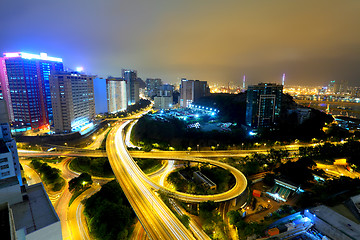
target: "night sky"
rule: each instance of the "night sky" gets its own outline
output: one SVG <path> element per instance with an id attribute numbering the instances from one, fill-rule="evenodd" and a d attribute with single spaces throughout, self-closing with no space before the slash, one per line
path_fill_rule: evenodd
<path id="1" fill-rule="evenodd" d="M 51 56 L 62 57 L 65 66 L 72 68 L 83 66 L 88 73 L 96 74 L 102 77 L 113 76 L 120 76 L 122 68 L 138 69 L 138 75 L 144 79 L 148 77 L 158 77 L 169 83 L 179 83 L 180 78 L 206 80 L 210 83 L 226 84 L 230 82 L 240 84 L 245 73 L 249 83 L 254 84 L 258 82 L 281 82 L 282 73 L 286 72 L 288 85 L 324 85 L 331 80 L 348 80 L 351 85 L 360 87 L 360 0 L 246 0 L 221 0 L 128 0 L 100 0 L 24 1 L 0 0 L 0 52 L 23 51 L 33 53 L 46 52 Z"/>

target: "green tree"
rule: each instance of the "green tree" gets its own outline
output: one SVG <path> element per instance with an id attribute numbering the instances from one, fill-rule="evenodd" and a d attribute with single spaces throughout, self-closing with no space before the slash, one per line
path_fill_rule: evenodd
<path id="1" fill-rule="evenodd" d="M 241 214 L 237 211 L 231 210 L 233 211 L 229 211 L 227 214 L 227 215 L 229 219 L 230 224 L 234 225 L 238 222 L 242 220 L 242 218 Z"/>
<path id="2" fill-rule="evenodd" d="M 77 191 L 84 188 L 84 187 L 92 184 L 93 182 L 92 178 L 90 177 L 92 176 L 87 173 L 83 173 L 78 177 L 76 177 L 70 180 L 69 183 L 69 191 L 73 191 L 73 190 Z"/>

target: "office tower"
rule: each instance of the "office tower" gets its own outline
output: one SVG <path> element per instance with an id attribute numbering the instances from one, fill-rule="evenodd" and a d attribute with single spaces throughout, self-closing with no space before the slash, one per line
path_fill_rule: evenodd
<path id="1" fill-rule="evenodd" d="M 173 106 L 173 97 L 171 96 L 155 96 L 154 99 L 154 108 L 159 109 L 171 109 Z"/>
<path id="2" fill-rule="evenodd" d="M 117 78 L 109 77 L 106 81 L 107 100 L 108 112 L 109 113 L 115 113 L 121 111 L 123 111 L 127 109 L 127 101 L 126 82 L 125 80 L 121 78 Z"/>
<path id="3" fill-rule="evenodd" d="M 348 92 L 348 81 L 346 80 L 341 80 L 340 83 L 339 90 L 340 94 L 344 94 Z"/>
<path id="4" fill-rule="evenodd" d="M 183 107 L 188 107 L 190 103 L 191 103 L 195 101 L 204 96 L 208 95 L 210 92 L 209 88 L 206 81 L 192 80 L 188 80 L 183 78 L 182 80 L 181 78 L 180 91 L 180 106 Z"/>
<path id="5" fill-rule="evenodd" d="M 338 94 L 347 93 L 348 89 L 348 81 L 344 80 L 338 81 L 333 80 L 332 82 L 331 80 L 328 86 L 328 90 L 329 88 L 330 93 L 334 94 Z"/>
<path id="6" fill-rule="evenodd" d="M 146 84 L 146 96 L 152 98 L 157 95 L 160 88 L 162 84 L 162 82 L 160 78 L 154 78 L 156 79 L 151 78 L 147 78 L 145 82 Z"/>
<path id="7" fill-rule="evenodd" d="M 174 90 L 174 86 L 169 84 L 165 84 L 160 86 L 155 97 L 154 98 L 154 108 L 161 109 L 169 109 L 173 107 L 174 103 L 173 94 Z"/>
<path id="8" fill-rule="evenodd" d="M 38 183 L 30 186 L 23 185 L 15 140 L 11 136 L 10 127 L 8 122 L 7 109 L 5 100 L 0 100 L 0 217 L 1 239 L 25 239 L 32 240 L 39 239 L 58 240 L 62 239 L 61 224 L 59 219 L 47 195 L 42 183 Z"/>
<path id="9" fill-rule="evenodd" d="M 13 127 L 19 131 L 31 129 L 40 129 L 49 127 L 49 123 L 52 124 L 53 115 L 52 110 L 50 90 L 49 81 L 49 77 L 52 72 L 63 70 L 62 58 L 49 57 L 46 53 L 40 53 L 40 55 L 32 54 L 22 52 L 4 53 L 4 57 L 0 59 L 0 72 L 1 97 L 7 101 L 9 116 Z"/>
<path id="10" fill-rule="evenodd" d="M 331 80 L 329 84 L 328 85 L 328 90 L 330 93 L 334 93 L 336 89 L 335 90 L 335 86 L 336 84 L 334 79 L 332 82 Z"/>
<path id="11" fill-rule="evenodd" d="M 96 77 L 75 72 L 56 72 L 50 76 L 50 86 L 54 119 L 54 125 L 53 130 L 58 133 L 80 131 L 92 124 L 92 121 L 95 116 L 95 107 L 94 94 L 93 79 Z"/>
<path id="12" fill-rule="evenodd" d="M 162 85 L 161 85 L 157 93 L 157 96 L 172 96 L 175 88 L 174 87 L 173 85 L 168 84 L 164 84 Z"/>
<path id="13" fill-rule="evenodd" d="M 270 83 L 260 83 L 257 85 L 248 86 L 247 94 L 246 113 L 246 124 L 253 128 L 258 128 L 269 127 L 273 125 L 276 121 L 280 114 L 282 94 L 284 86 Z"/>
<path id="14" fill-rule="evenodd" d="M 139 100 L 139 84 L 137 81 L 137 72 L 133 70 L 130 70 L 122 69 L 122 78 L 126 81 L 127 87 L 127 97 L 128 105 L 132 105 L 138 102 Z"/>

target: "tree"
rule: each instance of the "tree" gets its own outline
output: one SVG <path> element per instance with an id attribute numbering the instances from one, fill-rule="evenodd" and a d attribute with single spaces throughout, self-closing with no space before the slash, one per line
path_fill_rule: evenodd
<path id="1" fill-rule="evenodd" d="M 91 233 L 98 239 L 106 240 L 119 239 L 128 239 L 129 230 L 133 222 L 135 215 L 131 207 L 119 185 L 115 180 L 114 180 L 102 186 L 101 190 L 85 201 L 85 214 L 88 218 Z"/>
<path id="2" fill-rule="evenodd" d="M 91 176 L 87 173 L 83 173 L 78 177 L 76 177 L 70 180 L 69 183 L 69 191 L 73 191 L 73 190 L 77 191 L 84 188 L 85 186 L 90 185 L 93 183 Z"/>
<path id="3" fill-rule="evenodd" d="M 242 220 L 242 218 L 241 214 L 237 211 L 231 210 L 233 211 L 229 211 L 227 214 L 227 215 L 229 219 L 229 221 L 231 225 L 235 225 L 238 222 Z"/>
<path id="4" fill-rule="evenodd" d="M 210 212 L 214 210 L 217 206 L 215 202 L 208 200 L 210 201 L 200 203 L 199 208 L 200 211 L 206 212 Z"/>

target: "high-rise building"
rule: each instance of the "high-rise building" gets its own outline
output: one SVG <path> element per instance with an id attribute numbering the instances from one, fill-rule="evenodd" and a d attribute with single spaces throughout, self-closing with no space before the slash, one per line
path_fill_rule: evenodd
<path id="1" fill-rule="evenodd" d="M 154 78 L 156 79 L 151 78 L 147 78 L 145 82 L 146 84 L 146 96 L 151 98 L 157 95 L 160 88 L 162 84 L 162 82 L 160 78 Z"/>
<path id="2" fill-rule="evenodd" d="M 127 96 L 126 81 L 122 78 L 117 78 L 109 77 L 106 81 L 107 99 L 108 113 L 117 113 L 115 112 L 123 111 L 127 109 Z"/>
<path id="3" fill-rule="evenodd" d="M 257 85 L 248 86 L 247 92 L 246 115 L 246 124 L 253 128 L 260 128 L 272 126 L 276 121 L 280 114 L 282 94 L 284 86 L 270 83 L 260 83 Z"/>
<path id="4" fill-rule="evenodd" d="M 15 140 L 11 136 L 10 127 L 8 122 L 7 107 L 4 100 L 0 100 L 0 217 L 1 239 L 24 239 L 33 240 L 37 239 L 62 240 L 61 223 L 50 201 L 42 183 L 38 183 L 33 185 L 23 185 Z"/>
<path id="5" fill-rule="evenodd" d="M 161 85 L 157 93 L 157 96 L 172 96 L 174 91 L 174 86 L 169 84 L 165 84 Z"/>
<path id="6" fill-rule="evenodd" d="M 63 70 L 62 58 L 49 57 L 46 53 L 40 53 L 40 55 L 32 54 L 21 52 L 4 53 L 4 57 L 0 59 L 0 97 L 6 100 L 8 107 L 9 116 L 13 127 L 18 130 L 36 129 L 47 128 L 52 122 L 53 117 L 50 90 L 49 81 L 49 77 L 52 72 Z"/>
<path id="7" fill-rule="evenodd" d="M 139 100 L 139 84 L 137 80 L 137 72 L 133 70 L 130 70 L 122 69 L 122 78 L 126 81 L 127 87 L 127 97 L 128 105 L 132 105 L 138 102 Z"/>
<path id="8" fill-rule="evenodd" d="M 208 95 L 210 91 L 206 81 L 192 80 L 188 80 L 183 78 L 182 80 L 181 78 L 180 91 L 180 106 L 183 107 L 188 107 L 190 103 L 194 102 L 195 101 L 204 96 Z"/>
<path id="9" fill-rule="evenodd" d="M 332 80 L 334 81 L 330 81 L 330 83 L 328 85 L 328 90 L 333 94 L 340 94 L 347 93 L 348 89 L 348 81 L 344 80 L 338 81 Z"/>
<path id="10" fill-rule="evenodd" d="M 53 130 L 58 133 L 79 131 L 90 125 L 95 116 L 95 106 L 93 82 L 94 76 L 82 74 L 75 72 L 56 72 L 50 76 L 50 86 L 54 119 L 54 125 Z"/>
<path id="11" fill-rule="evenodd" d="M 155 96 L 154 99 L 154 108 L 159 109 L 171 109 L 173 106 L 173 97 L 171 96 Z"/>

